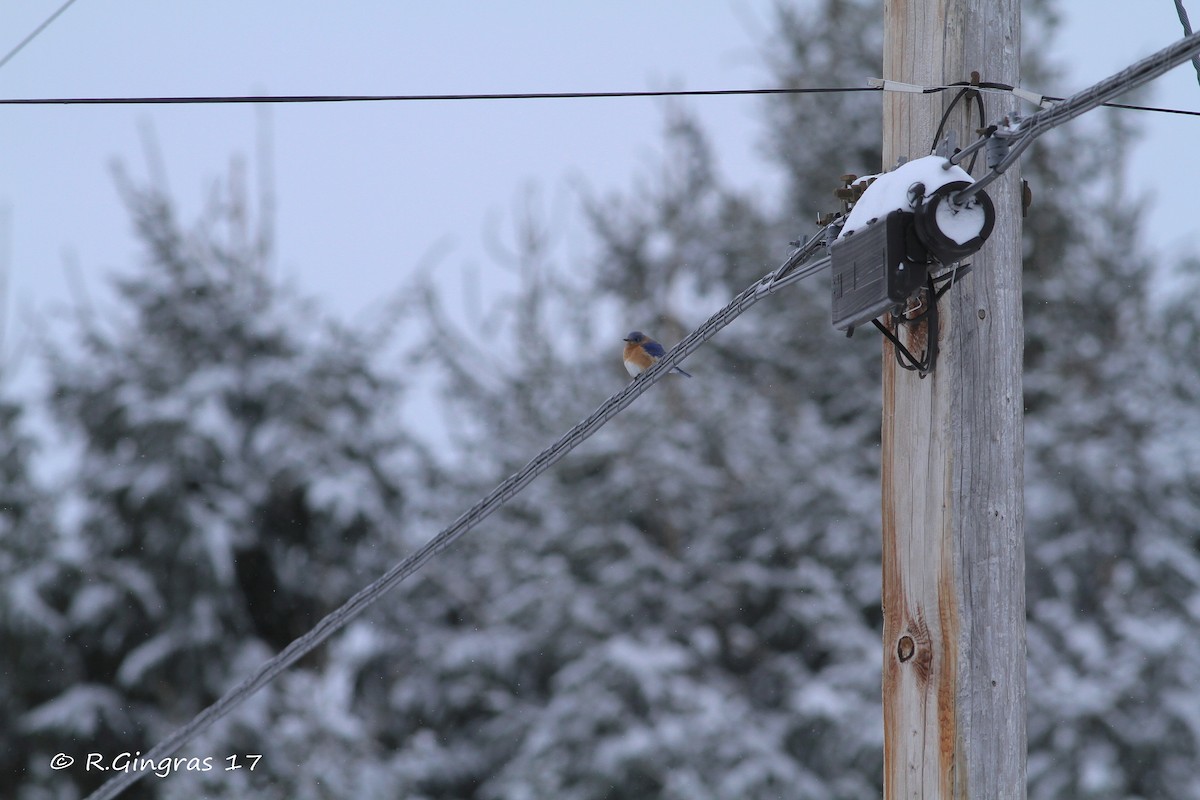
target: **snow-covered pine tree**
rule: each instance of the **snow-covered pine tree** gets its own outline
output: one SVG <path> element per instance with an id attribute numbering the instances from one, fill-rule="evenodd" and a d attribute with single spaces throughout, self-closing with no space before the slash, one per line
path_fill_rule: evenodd
<path id="1" fill-rule="evenodd" d="M 855 798 L 879 794 L 878 343 L 831 332 L 825 287 L 813 280 L 762 302 L 688 361 L 694 381 L 666 381 L 352 630 L 288 673 L 199 745 L 206 751 L 270 749 L 260 773 L 146 783 L 139 791 L 170 796 L 494 798 Z M 404 519 L 445 522 L 628 380 L 615 354 L 628 327 L 646 328 L 668 343 L 784 256 L 842 173 L 878 170 L 878 99 L 854 97 L 773 97 L 766 107 L 765 151 L 784 179 L 780 200 L 732 188 L 699 127 L 678 107 L 670 111 L 662 173 L 641 179 L 626 195 L 584 201 L 595 248 L 589 269 L 564 269 L 535 217 L 522 223 L 518 250 L 525 280 L 484 351 L 445 319 L 435 296 L 426 307 L 431 332 L 455 343 L 437 349 L 458 453 L 430 491 L 413 488 L 434 467 L 385 420 L 398 388 L 373 366 L 373 340 L 335 326 L 307 324 L 314 314 L 268 279 L 239 227 L 182 231 L 161 192 L 126 191 L 151 258 L 120 290 L 127 317 L 82 328 L 83 355 L 61 350 L 54 370 L 59 420 L 86 443 L 66 525 L 50 551 L 65 565 L 35 591 L 64 638 L 53 682 L 27 671 L 16 681 L 29 796 L 40 796 L 53 741 L 144 744 L 195 710 L 434 526 L 408 529 L 402 540 L 379 536 Z M 1026 274 L 1031 797 L 1197 797 L 1199 644 L 1191 634 L 1200 619 L 1200 469 L 1194 432 L 1200 429 L 1200 333 L 1192 281 L 1160 271 L 1136 234 L 1139 203 L 1121 188 L 1122 117 L 1101 111 L 1043 138 L 1022 165 L 1036 198 L 1027 226 Z M 766 66 L 779 83 L 853 84 L 878 71 L 879 3 L 824 0 L 802 8 L 779 7 Z M 1027 48 L 1029 85 L 1058 86 L 1037 48 Z M 1030 2 L 1026 28 L 1048 30 L 1054 4 Z M 23 636 L 5 616 L 0 637 Z M 1152 282 L 1175 280 L 1165 299 Z"/>
<path id="2" fill-rule="evenodd" d="M 59 550 L 50 496 L 34 481 L 33 468 L 36 443 L 23 424 L 23 407 L 17 401 L 0 397 L 0 653 L 4 653 L 4 667 L 0 673 L 0 784 L 11 787 L 32 782 L 26 770 L 44 780 L 50 778 L 49 756 L 69 746 L 69 741 L 48 740 L 36 733 L 37 726 L 22 718 L 23 713 L 75 688 L 80 675 L 78 661 L 59 644 L 67 629 L 64 616 L 58 607 L 62 598 L 60 585 L 65 562 L 71 556 Z M 46 758 L 33 758 L 45 751 Z"/>
<path id="3" fill-rule="evenodd" d="M 1036 193 L 1026 226 L 1025 291 L 1026 351 L 1026 475 L 1029 636 L 1029 765 L 1031 798 L 1200 797 L 1200 729 L 1193 695 L 1200 667 L 1195 598 L 1200 597 L 1200 493 L 1196 462 L 1185 445 L 1198 420 L 1188 361 L 1196 334 L 1195 285 L 1173 276 L 1142 232 L 1145 200 L 1129 196 L 1123 170 L 1136 130 L 1129 112 L 1101 110 L 1040 140 L 1022 166 Z M 1062 77 L 1053 66 L 1031 58 L 1025 69 L 1028 85 L 1061 85 Z M 1193 290 L 1164 293 L 1155 288 L 1173 283 Z"/>
<path id="4" fill-rule="evenodd" d="M 73 685 L 24 712 L 22 725 L 50 748 L 31 761 L 41 763 L 73 741 L 77 752 L 145 751 L 386 568 L 403 548 L 395 534 L 407 512 L 409 492 L 422 481 L 420 450 L 399 430 L 400 384 L 382 372 L 377 361 L 386 328 L 354 330 L 328 320 L 273 279 L 235 179 L 194 228 L 184 228 L 163 190 L 119 181 L 145 254 L 144 263 L 115 279 L 115 298 L 102 314 L 81 314 L 75 335 L 57 340 L 48 359 L 52 411 L 66 441 L 80 443 L 74 475 L 58 499 L 72 509 L 64 537 L 76 558 L 45 600 L 61 622 L 56 638 Z M 372 625 L 366 624 L 309 658 L 197 745 L 208 754 L 263 753 L 256 772 L 209 774 L 208 796 L 217 792 L 302 797 L 301 786 L 355 784 L 366 772 L 348 754 L 370 750 L 344 721 L 343 658 L 371 648 Z M 194 777 L 138 787 L 138 792 L 197 791 Z M 53 776 L 60 787 L 68 776 L 85 789 L 107 776 L 71 770 Z"/>

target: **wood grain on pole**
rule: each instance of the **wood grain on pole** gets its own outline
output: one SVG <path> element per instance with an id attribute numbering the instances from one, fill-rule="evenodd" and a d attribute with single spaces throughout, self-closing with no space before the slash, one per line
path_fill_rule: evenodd
<path id="1" fill-rule="evenodd" d="M 1021 251 L 1020 181 L 1015 167 L 987 190 L 996 207 L 996 227 L 981 251 L 970 258 L 974 270 L 940 301 L 940 353 L 935 372 L 925 379 L 896 367 L 891 346 L 885 342 L 883 358 L 883 535 L 885 798 L 1024 798 L 1026 769 L 1024 596 Z M 1019 0 L 885 0 L 884 78 L 929 86 L 967 80 L 977 70 L 983 80 L 1019 85 Z M 886 93 L 884 99 L 884 169 L 892 168 L 898 158 L 928 155 L 939 118 L 955 92 L 925 95 Z M 964 145 L 976 138 L 976 106 L 963 102 L 950 119 Z M 1017 99 L 1001 95 L 985 95 L 988 123 L 1017 108 Z M 899 333 L 919 356 L 924 330 Z"/>

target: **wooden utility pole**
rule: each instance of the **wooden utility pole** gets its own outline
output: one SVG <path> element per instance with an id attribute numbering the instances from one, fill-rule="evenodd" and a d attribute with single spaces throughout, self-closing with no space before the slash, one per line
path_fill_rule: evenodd
<path id="1" fill-rule="evenodd" d="M 996 209 L 995 229 L 981 251 L 970 258 L 974 270 L 940 300 L 940 350 L 935 371 L 925 379 L 897 367 L 891 344 L 883 344 L 883 538 L 885 798 L 1023 798 L 1026 778 L 1025 631 L 1022 468 L 1023 444 L 1020 180 L 1014 167 L 988 189 Z M 884 78 L 929 86 L 968 80 L 974 70 L 986 81 L 1019 85 L 1020 0 L 885 0 Z M 934 94 L 884 93 L 884 169 L 894 168 L 898 158 L 928 155 L 940 116 L 956 92 Z M 976 138 L 977 112 L 973 103 L 961 102 L 950 117 L 961 147 Z M 985 95 L 988 123 L 1017 108 L 1015 97 Z M 924 349 L 923 326 L 898 333 L 916 355 Z M 984 171 L 982 155 L 975 176 Z"/>

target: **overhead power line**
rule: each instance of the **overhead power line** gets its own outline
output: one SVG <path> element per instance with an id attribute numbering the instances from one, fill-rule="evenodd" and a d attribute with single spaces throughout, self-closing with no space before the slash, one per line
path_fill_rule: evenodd
<path id="1" fill-rule="evenodd" d="M 762 95 L 793 95 L 874 92 L 896 90 L 897 83 L 889 81 L 884 84 L 859 87 L 758 88 L 737 89 L 564 92 L 484 93 L 388 95 L 256 95 L 63 97 L 55 98 L 0 98 L 0 105 L 184 105 L 261 104 L 309 104 L 399 102 L 435 102 L 645 98 L 668 97 L 708 97 Z M 1116 103 L 1103 103 L 1105 107 L 1189 116 L 1200 116 L 1200 111 Z M 981 91 L 1008 91 L 1019 93 L 1019 89 L 982 86 Z M 957 87 L 918 87 L 927 94 Z M 1044 101 L 1058 101 L 1064 98 L 1036 95 Z M 1031 100 L 1032 92 L 1019 95 Z"/>
<path id="2" fill-rule="evenodd" d="M 5 65 L 41 33 L 72 5 L 77 0 L 68 0 L 20 42 L 2 58 L 0 58 L 0 69 Z"/>
<path id="3" fill-rule="evenodd" d="M 109 97 L 73 98 L 22 98 L 0 99 L 0 105 L 33 105 L 80 104 L 97 105 L 120 104 L 234 104 L 257 103 L 290 104 L 364 102 L 413 102 L 458 101 L 627 98 L 726 96 L 747 95 L 849 93 L 879 91 L 872 87 L 815 87 L 811 88 L 759 88 L 737 89 L 566 92 L 480 93 L 448 94 L 362 95 L 208 96 Z"/>
<path id="4" fill-rule="evenodd" d="M 610 421 L 678 363 L 765 296 L 829 266 L 827 258 L 805 263 L 824 242 L 824 229 L 792 253 L 783 264 L 747 288 L 662 357 L 659 362 L 638 377 L 492 491 L 449 526 L 343 604 L 198 715 L 139 758 L 154 761 L 169 756 L 196 735 L 204 731 L 349 622 L 388 592 L 522 491 L 531 482 Z M 101 786 L 88 800 L 108 800 L 117 796 L 145 773 L 135 770 L 115 776 Z"/>

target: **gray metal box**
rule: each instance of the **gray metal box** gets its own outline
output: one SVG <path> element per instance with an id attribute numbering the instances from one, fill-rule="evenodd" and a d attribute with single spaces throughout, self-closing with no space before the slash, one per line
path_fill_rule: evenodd
<path id="1" fill-rule="evenodd" d="M 926 255 L 915 234 L 912 212 L 893 211 L 887 217 L 875 220 L 863 227 L 835 241 L 830 247 L 832 286 L 832 323 L 839 330 L 848 330 L 875 319 L 888 310 L 905 303 L 910 296 L 925 284 L 927 277 Z"/>

